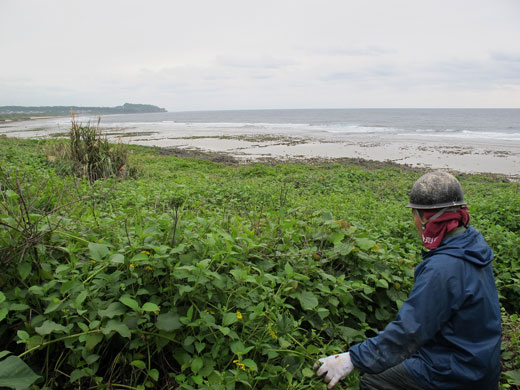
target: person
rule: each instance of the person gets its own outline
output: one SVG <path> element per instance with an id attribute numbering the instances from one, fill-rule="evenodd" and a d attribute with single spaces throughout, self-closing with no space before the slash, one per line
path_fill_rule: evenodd
<path id="1" fill-rule="evenodd" d="M 319 376 L 325 375 L 324 379 L 330 389 L 355 369 L 362 373 L 360 389 L 376 390 L 413 389 L 497 389 L 500 373 L 501 318 L 498 295 L 493 275 L 492 264 L 493 253 L 479 232 L 469 224 L 469 216 L 461 185 L 455 177 L 448 173 L 439 171 L 424 174 L 413 185 L 408 206 L 412 211 L 415 225 L 423 240 L 422 261 L 414 270 L 414 284 L 409 296 L 400 309 L 394 321 L 388 324 L 378 335 L 352 347 L 347 352 L 319 359 L 314 368 Z"/>

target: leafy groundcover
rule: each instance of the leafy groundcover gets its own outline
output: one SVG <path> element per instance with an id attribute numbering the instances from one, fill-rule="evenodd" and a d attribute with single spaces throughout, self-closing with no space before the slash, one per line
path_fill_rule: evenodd
<path id="1" fill-rule="evenodd" d="M 369 169 L 347 163 L 316 166 L 300 164 L 223 165 L 206 161 L 163 156 L 151 149 L 133 147 L 128 158 L 140 172 L 134 180 L 105 179 L 92 182 L 61 174 L 58 164 L 48 161 L 39 142 L 0 139 L 0 329 L 0 386 L 21 389 L 325 389 L 322 380 L 315 377 L 311 367 L 319 357 L 341 351 L 373 335 L 393 319 L 412 286 L 414 266 L 420 261 L 420 244 L 405 205 L 410 186 L 422 173 L 397 167 Z M 471 207 L 472 224 L 479 229 L 495 251 L 495 273 L 503 308 L 504 328 L 503 357 L 504 371 L 501 388 L 515 388 L 519 382 L 519 343 L 520 274 L 519 255 L 520 198 L 519 185 L 500 178 L 459 175 Z M 340 384 L 339 388 L 357 388 L 359 377 L 356 373 Z"/>

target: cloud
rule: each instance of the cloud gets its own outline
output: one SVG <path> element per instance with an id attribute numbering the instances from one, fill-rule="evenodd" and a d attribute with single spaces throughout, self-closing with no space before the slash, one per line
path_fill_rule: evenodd
<path id="1" fill-rule="evenodd" d="M 275 58 L 266 55 L 257 57 L 251 56 L 244 56 L 240 57 L 236 56 L 218 56 L 217 61 L 218 65 L 235 68 L 242 68 L 265 69 L 278 69 L 288 67 L 296 64 L 296 62 L 291 60 Z"/>
<path id="2" fill-rule="evenodd" d="M 339 81 L 343 80 L 360 84 L 363 83 L 363 84 L 375 82 L 379 83 L 393 79 L 402 77 L 405 75 L 405 71 L 397 65 L 392 63 L 382 63 L 367 66 L 359 65 L 353 67 L 349 70 L 341 71 L 333 71 L 320 78 L 324 81 Z"/>
<path id="3" fill-rule="evenodd" d="M 398 52 L 392 49 L 375 46 L 344 47 L 328 47 L 324 47 L 316 48 L 309 50 L 314 54 L 332 56 L 362 57 L 376 57 L 395 54 Z"/>
<path id="4" fill-rule="evenodd" d="M 492 57 L 492 59 L 454 59 L 437 63 L 436 65 L 428 69 L 430 75 L 434 75 L 433 79 L 439 82 L 450 82 L 456 85 L 473 87 L 493 87 L 514 82 L 518 83 L 520 80 L 520 61 L 516 62 L 515 61 L 499 59 Z"/>
<path id="5" fill-rule="evenodd" d="M 513 53 L 511 52 L 495 52 L 497 51 L 490 53 L 490 58 L 493 60 L 501 62 L 516 62 L 520 63 L 520 52 Z"/>

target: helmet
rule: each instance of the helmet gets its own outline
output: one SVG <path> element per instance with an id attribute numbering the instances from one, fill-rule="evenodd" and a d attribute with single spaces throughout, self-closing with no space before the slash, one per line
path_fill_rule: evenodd
<path id="1" fill-rule="evenodd" d="M 414 184 L 411 191 L 410 202 L 406 207 L 410 207 L 416 209 L 437 209 L 449 207 L 465 205 L 463 190 L 458 180 L 452 175 L 446 172 L 438 171 L 434 171 L 421 176 Z"/>

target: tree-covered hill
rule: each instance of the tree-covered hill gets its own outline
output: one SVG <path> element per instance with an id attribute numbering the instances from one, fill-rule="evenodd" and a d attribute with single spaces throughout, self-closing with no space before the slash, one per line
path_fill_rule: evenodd
<path id="1" fill-rule="evenodd" d="M 72 109 L 77 114 L 91 114 L 98 115 L 130 113 L 145 113 L 166 112 L 165 109 L 154 105 L 146 104 L 136 104 L 126 103 L 120 106 L 110 107 L 93 107 L 71 106 L 0 106 L 0 117 L 10 116 L 14 118 L 18 117 L 33 116 L 54 116 L 69 115 Z"/>

